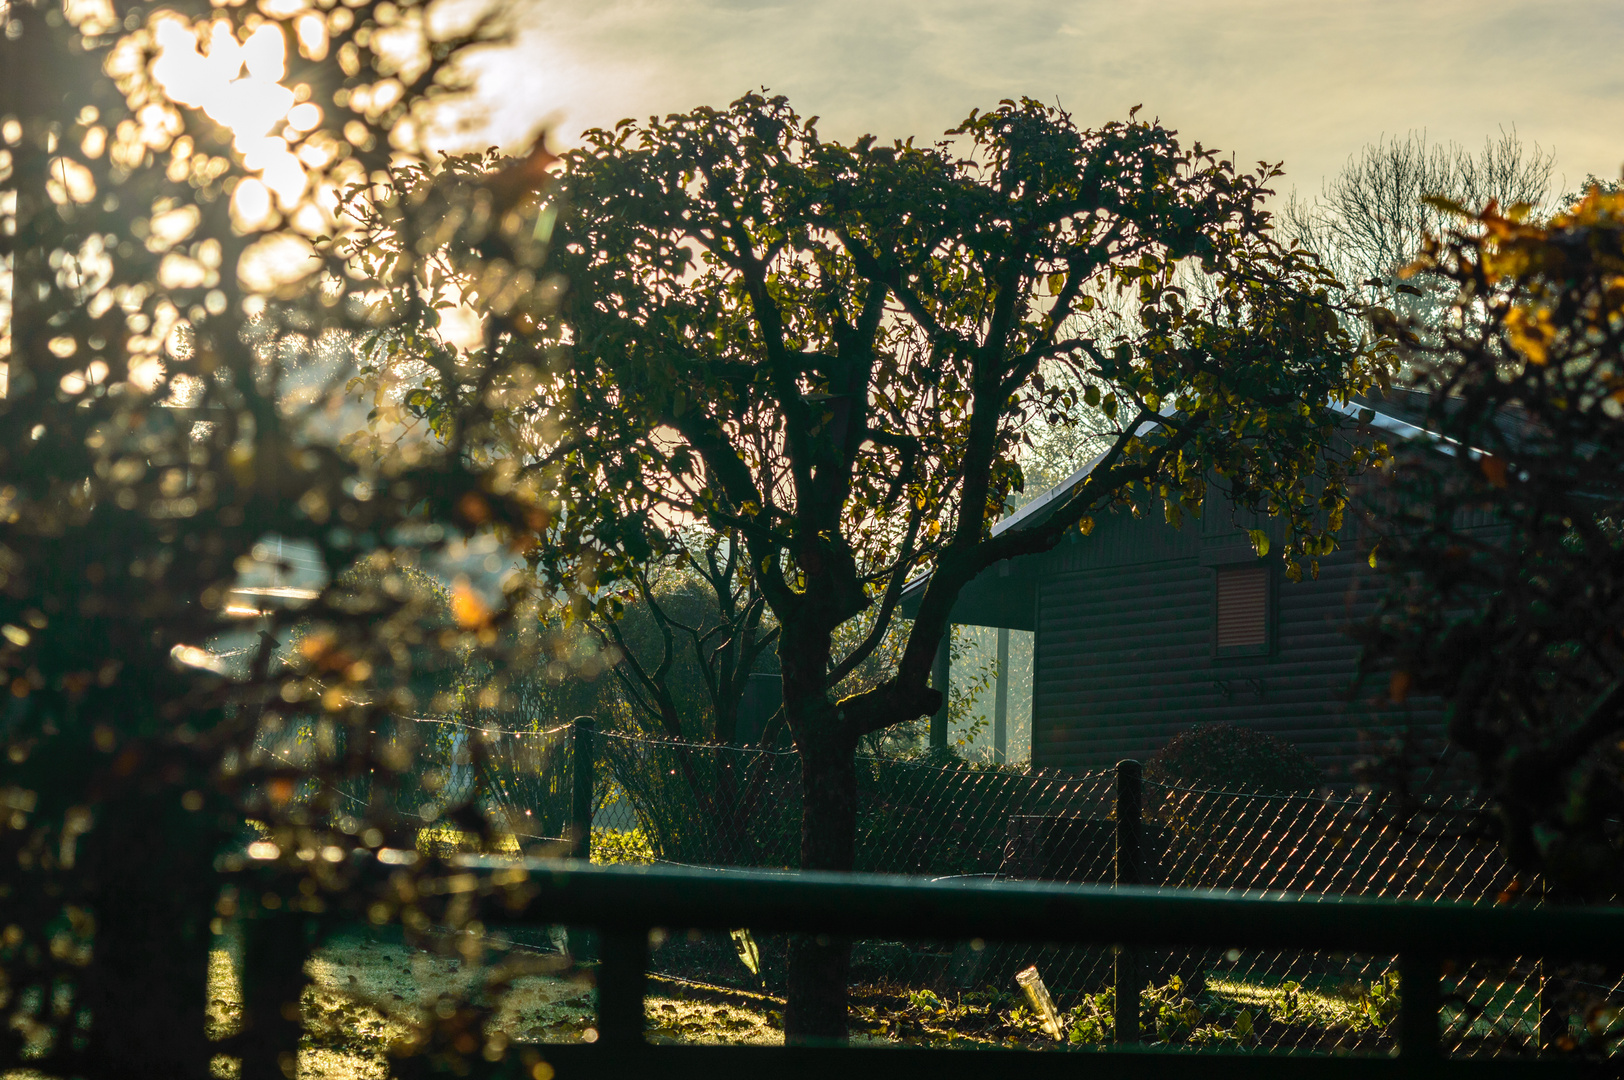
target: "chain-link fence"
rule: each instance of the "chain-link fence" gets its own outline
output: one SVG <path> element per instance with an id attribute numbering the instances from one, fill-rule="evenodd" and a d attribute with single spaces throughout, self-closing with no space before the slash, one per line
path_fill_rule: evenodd
<path id="1" fill-rule="evenodd" d="M 1427 796 L 1405 802 L 1373 792 L 1276 797 L 1146 783 L 1144 799 L 1158 884 L 1182 887 L 1283 891 L 1314 897 L 1369 896 L 1487 904 L 1503 898 L 1512 876 L 1493 840 L 1482 832 L 1483 808 L 1460 796 Z M 1180 957 L 1186 990 L 1252 1007 L 1270 1018 L 1270 1044 L 1293 1049 L 1380 1050 L 1389 1047 L 1398 986 L 1394 957 L 1230 951 Z M 1490 964 L 1459 957 L 1446 978 L 1446 1046 L 1463 1053 L 1534 1051 L 1541 1045 L 1541 1014 L 1545 1012 L 1544 1044 L 1576 1041 L 1565 1006 L 1555 1000 L 1558 986 L 1575 980 L 1580 972 L 1546 973 L 1535 960 Z"/>
<path id="2" fill-rule="evenodd" d="M 1067 774 L 950 761 L 859 755 L 856 870 L 937 878 L 990 878 L 1110 883 L 1117 873 L 1118 817 L 1138 809 L 1143 882 L 1185 888 L 1285 891 L 1311 898 L 1365 896 L 1473 903 L 1507 901 L 1511 875 L 1492 840 L 1481 832 L 1482 808 L 1460 795 L 1397 801 L 1379 794 L 1345 792 L 1279 796 L 1197 789 L 1149 782 L 1121 789 L 1114 771 Z M 851 975 L 856 1026 L 894 1034 L 907 1023 L 1003 1038 L 1045 1029 L 1036 1005 L 1022 1006 L 1014 975 L 1035 966 L 1052 997 L 1062 1037 L 1082 1042 L 1112 1039 L 1115 989 L 1138 982 L 1143 1038 L 1160 1042 L 1346 1053 L 1391 1052 L 1401 987 L 1394 957 L 1232 950 L 1145 950 L 1119 957 L 1106 945 L 1087 950 L 975 942 L 857 941 Z M 801 765 L 794 753 L 585 732 L 592 744 L 592 843 L 595 860 L 792 869 L 800 861 Z M 559 853 L 571 842 L 577 729 L 567 725 L 521 730 L 418 721 L 419 767 L 390 793 L 400 811 L 420 814 L 431 830 L 439 808 L 472 796 L 507 823 L 516 850 Z M 1512 1054 L 1605 1041 L 1616 1028 L 1624 991 L 1618 973 L 1580 964 L 1549 970 L 1536 958 L 1490 963 L 1462 956 L 1445 969 L 1445 1046 L 1459 1054 Z M 775 997 L 783 994 L 788 945 L 781 936 L 752 936 L 742 929 L 734 935 L 670 935 L 653 953 L 652 972 L 672 980 Z M 1544 903 L 1537 885 L 1517 891 L 1517 903 Z"/>

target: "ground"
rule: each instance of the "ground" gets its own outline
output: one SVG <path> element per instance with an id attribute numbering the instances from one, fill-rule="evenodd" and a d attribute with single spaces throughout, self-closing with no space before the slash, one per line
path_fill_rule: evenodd
<path id="1" fill-rule="evenodd" d="M 308 1035 L 299 1057 L 302 1080 L 382 1080 L 388 1076 L 387 1055 L 389 1046 L 409 1041 L 418 1021 L 442 1003 L 477 996 L 479 982 L 527 963 L 527 956 L 508 956 L 488 965 L 469 964 L 457 955 L 444 955 L 363 935 L 333 940 L 314 954 L 307 968 L 313 984 L 303 1000 Z M 647 1003 L 651 1041 L 782 1044 L 781 1006 L 762 996 L 655 982 Z M 589 980 L 562 972 L 517 975 L 504 994 L 492 1030 L 510 1044 L 574 1042 L 595 1038 L 595 997 Z M 240 1016 L 240 996 L 232 948 L 217 948 L 211 955 L 209 1005 L 212 1034 L 220 1038 L 234 1031 Z M 214 1062 L 217 1077 L 236 1076 L 237 1062 L 222 1055 Z M 556 967 L 546 956 L 536 956 L 536 967 Z"/>
<path id="2" fill-rule="evenodd" d="M 482 964 L 409 946 L 397 939 L 357 934 L 330 941 L 308 962 L 312 985 L 303 1002 L 308 1035 L 299 1058 L 303 1080 L 383 1080 L 389 1075 L 388 1047 L 410 1040 L 418 1020 L 459 1000 L 476 999 L 492 977 L 509 979 L 487 1037 L 507 1046 L 595 1039 L 595 997 L 588 974 L 570 972 L 541 947 L 488 952 Z M 1175 1041 L 1195 1044 L 1266 1045 L 1303 1050 L 1372 1050 L 1384 1017 L 1369 1016 L 1369 1002 L 1335 990 L 1212 979 L 1195 1003 L 1181 996 L 1175 983 L 1146 994 L 1143 1025 Z M 939 993 L 879 982 L 853 989 L 853 1041 L 865 1044 L 1050 1048 L 1058 1045 L 1037 1011 L 1011 987 Z M 782 1000 L 768 995 L 655 976 L 646 1002 L 650 1041 L 782 1044 Z M 210 1015 L 217 1037 L 232 1032 L 241 1012 L 232 948 L 219 948 L 211 956 Z M 1090 1018 L 1110 1015 L 1109 997 L 1083 996 L 1063 1001 L 1064 1046 L 1099 1040 L 1100 1032 Z M 217 1076 L 234 1077 L 238 1063 L 223 1056 L 215 1060 Z"/>

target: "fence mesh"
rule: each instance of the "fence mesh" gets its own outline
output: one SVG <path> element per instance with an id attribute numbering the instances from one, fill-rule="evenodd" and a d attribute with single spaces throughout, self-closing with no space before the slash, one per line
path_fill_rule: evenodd
<path id="1" fill-rule="evenodd" d="M 1141 950 L 1119 957 L 1110 950 L 975 942 L 866 940 L 853 943 L 853 1026 L 875 1035 L 906 1036 L 916 1029 L 953 1041 L 1040 1044 L 1051 1039 L 1015 985 L 1015 972 L 1037 966 L 1071 1042 L 1110 1041 L 1114 967 L 1129 962 L 1141 987 L 1141 1024 L 1146 1040 L 1195 1047 L 1221 1045 L 1289 1051 L 1388 1053 L 1394 1049 L 1400 987 L 1395 957 L 1245 950 Z M 1274 796 L 1145 783 L 1141 791 L 1146 881 L 1164 886 L 1491 903 L 1502 898 L 1511 876 L 1493 841 L 1480 831 L 1481 808 L 1462 796 L 1433 796 L 1401 806 L 1383 795 L 1358 793 Z M 859 755 L 856 870 L 945 879 L 994 878 L 1105 883 L 1113 880 L 1117 784 L 1112 771 L 1061 774 L 1009 766 Z M 792 752 L 692 744 L 601 731 L 594 738 L 593 858 L 740 868 L 794 868 L 798 863 L 801 804 L 800 759 Z M 472 797 L 506 822 L 517 850 L 557 852 L 570 832 L 574 743 L 569 725 L 521 730 L 420 720 L 415 727 L 420 768 L 387 793 L 400 813 L 420 815 L 430 830 L 441 807 Z M 1444 1047 L 1456 1055 L 1527 1054 L 1546 1048 L 1607 1050 L 1618 1041 L 1622 973 L 1583 963 L 1551 968 L 1535 958 L 1490 962 L 1459 956 L 1444 970 Z M 788 945 L 784 937 L 675 933 L 653 950 L 652 969 L 657 976 L 773 998 L 783 994 Z M 1541 903 L 1538 885 L 1521 890 L 1518 902 Z M 345 795 L 362 802 L 378 795 L 357 790 Z"/>

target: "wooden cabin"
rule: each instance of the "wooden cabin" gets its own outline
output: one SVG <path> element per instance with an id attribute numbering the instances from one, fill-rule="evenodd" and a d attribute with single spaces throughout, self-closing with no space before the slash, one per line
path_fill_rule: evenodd
<path id="1" fill-rule="evenodd" d="M 953 623 L 1033 631 L 1031 767 L 1079 770 L 1103 768 L 1123 758 L 1146 758 L 1192 724 L 1227 722 L 1267 732 L 1296 745 L 1341 783 L 1351 780 L 1350 767 L 1411 726 L 1429 741 L 1441 744 L 1441 716 L 1423 703 L 1402 709 L 1378 703 L 1383 686 L 1356 686 L 1360 648 L 1348 630 L 1372 614 L 1384 582 L 1369 565 L 1369 545 L 1351 514 L 1338 551 L 1320 560 L 1319 576 L 1290 583 L 1279 555 L 1256 556 L 1246 530 L 1262 527 L 1280 542 L 1280 526 L 1239 514 L 1215 492 L 1200 517 L 1177 528 L 1167 524 L 1158 508 L 1101 516 L 1088 537 L 1073 532 L 1053 551 L 999 563 L 966 587 L 953 612 Z M 1418 434 L 1424 395 L 1397 392 L 1388 398 L 1350 407 L 1349 436 L 1374 428 L 1390 440 Z M 1088 475 L 1088 465 L 998 525 L 998 530 L 1029 527 Z M 917 582 L 906 599 L 917 601 L 925 583 Z"/>

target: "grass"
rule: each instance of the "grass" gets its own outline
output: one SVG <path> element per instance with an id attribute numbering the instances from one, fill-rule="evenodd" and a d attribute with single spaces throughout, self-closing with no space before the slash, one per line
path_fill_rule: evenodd
<path id="1" fill-rule="evenodd" d="M 301 1003 L 307 1033 L 299 1052 L 299 1075 L 309 1080 L 382 1080 L 389 1076 L 389 1049 L 409 1047 L 429 1013 L 449 1003 L 477 997 L 493 978 L 506 981 L 498 1011 L 485 1034 L 508 1044 L 578 1042 L 595 1037 L 595 995 L 588 980 L 560 972 L 522 973 L 526 958 L 482 965 L 363 935 L 333 940 L 315 952 L 306 968 L 312 982 Z M 700 994 L 672 985 L 669 991 L 649 994 L 647 1010 L 650 1038 L 657 1042 L 782 1043 L 781 1007 L 765 997 L 753 1002 Z M 208 1012 L 211 1038 L 234 1034 L 241 1020 L 241 999 L 233 948 L 221 947 L 211 953 Z M 214 1074 L 224 1080 L 238 1076 L 240 1063 L 222 1054 L 214 1060 Z M 557 967 L 545 958 L 533 968 Z"/>
<path id="2" fill-rule="evenodd" d="M 1310 1026 L 1361 1031 L 1381 1025 L 1363 1008 L 1359 999 L 1338 987 L 1317 989 L 1294 981 L 1266 984 L 1231 978 L 1210 978 L 1206 985 L 1206 994 L 1214 1003 L 1263 1012 L 1281 1019 Z"/>

